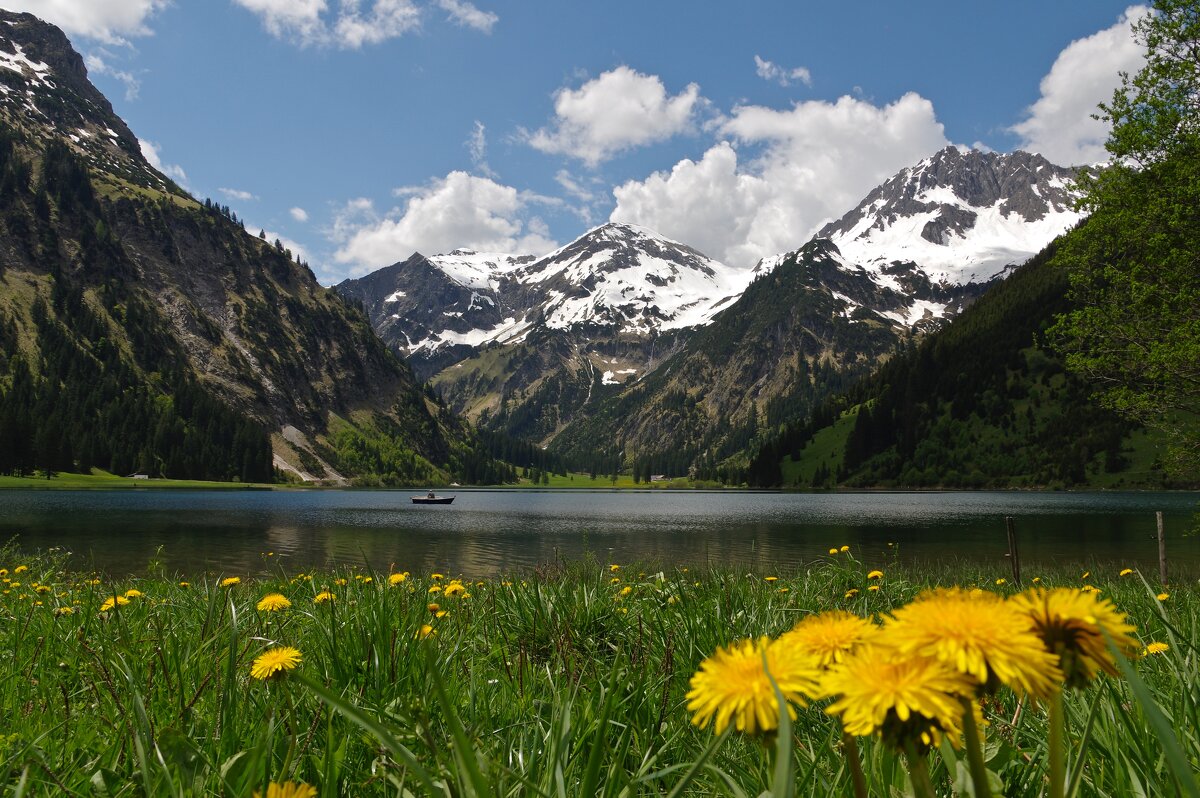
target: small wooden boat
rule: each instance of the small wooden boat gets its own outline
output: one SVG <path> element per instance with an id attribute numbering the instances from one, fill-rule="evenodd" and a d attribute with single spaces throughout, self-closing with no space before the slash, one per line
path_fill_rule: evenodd
<path id="1" fill-rule="evenodd" d="M 426 496 L 415 496 L 411 497 L 412 503 L 417 504 L 431 504 L 450 505 L 454 500 L 456 496 L 436 496 L 434 492 L 430 491 Z"/>

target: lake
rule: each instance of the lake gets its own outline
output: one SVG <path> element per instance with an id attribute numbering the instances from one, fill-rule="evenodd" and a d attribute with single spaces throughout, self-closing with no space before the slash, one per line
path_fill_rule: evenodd
<path id="1" fill-rule="evenodd" d="M 25 551 L 60 546 L 72 552 L 73 565 L 115 575 L 142 572 L 154 558 L 181 574 L 249 574 L 279 563 L 289 571 L 347 564 L 425 572 L 433 570 L 482 577 L 591 554 L 604 563 L 649 560 L 667 565 L 737 564 L 764 570 L 786 569 L 824 557 L 831 546 L 850 545 L 867 564 L 889 559 L 986 561 L 1006 569 L 1004 516 L 1015 518 L 1022 563 L 1100 562 L 1157 568 L 1154 511 L 1164 511 L 1172 569 L 1191 573 L 1200 570 L 1200 539 L 1188 536 L 1200 493 L 1068 493 L 968 492 L 770 493 L 755 492 L 459 490 L 452 506 L 411 505 L 412 491 L 337 490 L 291 491 L 183 491 L 161 490 L 60 491 L 0 490 L 0 542 L 14 540 Z"/>

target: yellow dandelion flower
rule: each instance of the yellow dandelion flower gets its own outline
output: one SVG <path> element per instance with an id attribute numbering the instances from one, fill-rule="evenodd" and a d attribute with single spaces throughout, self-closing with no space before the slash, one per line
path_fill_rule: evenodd
<path id="1" fill-rule="evenodd" d="M 235 577 L 228 577 L 221 580 L 220 586 L 224 588 L 232 587 L 237 585 L 241 583 L 240 577 L 233 576 Z"/>
<path id="2" fill-rule="evenodd" d="M 5 577 L 9 575 L 9 570 L 6 568 L 0 568 L 0 577 Z"/>
<path id="3" fill-rule="evenodd" d="M 408 572 L 403 572 L 399 573 L 391 573 L 388 578 L 389 585 L 396 586 L 406 581 L 409 575 Z"/>
<path id="4" fill-rule="evenodd" d="M 441 610 L 435 613 L 435 618 L 440 619 L 448 615 L 448 611 L 444 610 Z"/>
<path id="5" fill-rule="evenodd" d="M 136 589 L 130 589 L 124 593 L 126 598 L 135 598 L 142 597 L 144 594 L 140 591 Z"/>
<path id="6" fill-rule="evenodd" d="M 1038 584 L 1042 581 L 1040 577 L 1033 577 L 1032 582 L 1034 584 Z"/>
<path id="7" fill-rule="evenodd" d="M 1060 665 L 1067 687 L 1083 687 L 1102 671 L 1116 676 L 1117 669 L 1106 640 L 1106 635 L 1123 652 L 1130 655 L 1139 649 L 1130 635 L 1137 630 L 1126 622 L 1126 615 L 1118 611 L 1110 601 L 1093 593 L 1067 588 L 1052 589 L 1033 588 L 1013 598 L 1011 603 L 1033 621 L 1035 629 L 1047 649 L 1060 659 Z"/>
<path id="8" fill-rule="evenodd" d="M 1130 568 L 1123 568 L 1119 573 L 1119 577 L 1124 577 L 1133 574 L 1134 570 Z"/>
<path id="9" fill-rule="evenodd" d="M 1170 594 L 1167 592 L 1162 592 L 1156 595 L 1156 599 L 1161 602 L 1166 601 L 1170 598 Z"/>
<path id="10" fill-rule="evenodd" d="M 38 585 L 35 589 L 37 593 L 42 594 L 50 593 L 53 589 L 49 586 L 45 585 Z"/>
<path id="11" fill-rule="evenodd" d="M 331 603 L 336 599 L 336 595 L 329 591 L 322 591 L 315 596 L 313 602 L 315 604 Z"/>
<path id="12" fill-rule="evenodd" d="M 984 591 L 953 588 L 926 592 L 909 604 L 896 610 L 886 621 L 880 642 L 896 650 L 899 657 L 923 657 L 937 660 L 974 678 L 981 689 L 991 692 L 1002 683 L 1016 690 L 1042 697 L 1052 694 L 1061 680 L 1056 657 L 1048 652 L 1033 627 L 1027 613 L 995 594 Z"/>
<path id="13" fill-rule="evenodd" d="M 836 548 L 830 548 L 828 552 L 830 555 L 834 555 L 838 554 L 838 549 Z"/>
<path id="14" fill-rule="evenodd" d="M 778 592 L 783 593 L 791 592 L 789 591 L 791 590 L 787 587 L 780 587 L 779 589 L 778 587 Z"/>
<path id="15" fill-rule="evenodd" d="M 691 690 L 686 694 L 688 711 L 693 713 L 692 723 L 703 728 L 712 720 L 715 733 L 720 734 L 732 723 L 737 730 L 750 734 L 770 731 L 778 727 L 778 705 L 768 672 L 789 704 L 788 713 L 795 718 L 793 704 L 803 707 L 818 689 L 819 672 L 813 659 L 804 655 L 798 647 L 781 645 L 763 637 L 756 640 L 748 639 L 734 643 L 728 649 L 720 648 L 702 663 L 689 682 Z"/>
<path id="16" fill-rule="evenodd" d="M 13 574 L 19 574 L 28 571 L 28 566 L 24 565 L 19 565 L 13 569 Z"/>
<path id="17" fill-rule="evenodd" d="M 862 643 L 872 637 L 877 630 L 876 626 L 866 619 L 845 611 L 834 610 L 808 616 L 778 638 L 778 644 L 787 647 L 794 647 L 814 659 L 816 665 L 823 668 L 840 661 Z"/>
<path id="18" fill-rule="evenodd" d="M 764 581 L 771 583 L 778 581 L 778 577 L 776 576 L 766 576 L 768 577 L 764 577 Z"/>
<path id="19" fill-rule="evenodd" d="M 446 585 L 443 591 L 443 596 L 461 596 L 466 594 L 466 587 L 460 582 L 456 580 Z"/>
<path id="20" fill-rule="evenodd" d="M 338 578 L 333 581 L 339 586 L 345 586 L 348 584 L 347 579 L 343 578 Z"/>
<path id="21" fill-rule="evenodd" d="M 632 588 L 629 586 L 624 586 L 618 594 L 623 597 L 627 596 L 632 593 Z"/>
<path id="22" fill-rule="evenodd" d="M 1002 577 L 997 579 L 993 582 L 997 586 L 1002 586 L 1008 583 L 1006 579 Z"/>
<path id="23" fill-rule="evenodd" d="M 1084 572 L 1083 572 L 1080 578 L 1082 580 L 1089 578 L 1091 574 L 1090 571 L 1086 571 Z"/>
<path id="24" fill-rule="evenodd" d="M 432 635 L 436 635 L 436 631 L 430 624 L 424 624 L 415 632 L 414 637 L 421 639 L 427 638 Z"/>
<path id="25" fill-rule="evenodd" d="M 844 597 L 848 599 L 854 597 L 858 595 L 860 591 L 856 588 L 851 588 L 845 592 Z"/>
<path id="26" fill-rule="evenodd" d="M 178 584 L 179 587 L 185 589 L 190 588 L 191 584 L 187 581 L 180 581 Z"/>
<path id="27" fill-rule="evenodd" d="M 13 589 L 21 588 L 22 584 L 23 583 L 14 581 L 9 583 L 9 587 Z"/>
<path id="28" fill-rule="evenodd" d="M 970 677 L 937 660 L 918 657 L 892 658 L 887 650 L 868 645 L 862 647 L 843 661 L 831 667 L 822 680 L 822 695 L 838 697 L 825 711 L 831 715 L 840 716 L 844 729 L 852 735 L 867 736 L 880 732 L 885 743 L 898 749 L 910 742 L 923 749 L 937 744 L 943 734 L 948 734 L 952 743 L 958 746 L 963 712 L 962 698 L 972 694 L 976 686 Z"/>
<path id="29" fill-rule="evenodd" d="M 1162 642 L 1152 642 L 1143 649 L 1143 656 L 1155 655 L 1164 653 L 1169 650 L 1169 644 Z"/>
<path id="30" fill-rule="evenodd" d="M 869 592 L 877 592 L 881 590 L 881 587 L 878 585 L 871 585 L 867 588 Z"/>
<path id="31" fill-rule="evenodd" d="M 52 613 L 56 616 L 70 615 L 75 613 L 74 607 L 69 606 L 63 606 L 55 609 Z"/>
<path id="32" fill-rule="evenodd" d="M 1080 590 L 1087 593 L 1098 594 L 1102 592 L 1101 589 L 1089 584 L 1087 584 L 1080 588 Z"/>
<path id="33" fill-rule="evenodd" d="M 609 567 L 610 572 L 616 572 L 620 570 L 620 565 L 616 564 L 610 564 Z"/>
<path id="34" fill-rule="evenodd" d="M 291 601 L 281 594 L 277 593 L 273 593 L 265 596 L 255 605 L 260 612 L 276 612 L 291 608 Z"/>
<path id="35" fill-rule="evenodd" d="M 300 663 L 302 659 L 301 651 L 293 647 L 283 646 L 269 649 L 255 659 L 252 664 L 251 675 L 254 679 L 265 680 L 295 669 Z"/>
<path id="36" fill-rule="evenodd" d="M 432 613 L 437 613 L 440 609 L 440 605 L 436 603 L 429 603 L 427 606 L 428 611 Z"/>
<path id="37" fill-rule="evenodd" d="M 108 597 L 101 605 L 99 609 L 100 612 L 106 612 L 116 607 L 124 606 L 130 604 L 130 600 L 122 596 Z"/>
<path id="38" fill-rule="evenodd" d="M 427 593 L 438 593 L 442 591 L 442 587 L 439 585 L 432 585 L 427 591 Z"/>
<path id="39" fill-rule="evenodd" d="M 840 553 L 848 553 L 850 550 L 850 546 L 846 545 L 844 545 L 839 548 Z"/>
<path id="40" fill-rule="evenodd" d="M 871 570 L 867 575 L 867 579 L 872 580 L 881 579 L 884 577 L 884 573 L 880 570 Z"/>
<path id="41" fill-rule="evenodd" d="M 440 573 L 432 573 L 431 575 L 431 579 L 436 580 L 440 580 L 444 578 L 444 575 Z"/>

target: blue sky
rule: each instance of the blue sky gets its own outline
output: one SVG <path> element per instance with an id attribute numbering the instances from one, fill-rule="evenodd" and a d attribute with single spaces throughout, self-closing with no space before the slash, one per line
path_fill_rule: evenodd
<path id="1" fill-rule="evenodd" d="M 430 254 L 459 247 L 542 253 L 611 218 L 645 225 L 746 269 L 763 256 L 801 245 L 823 221 L 841 214 L 892 173 L 949 143 L 1007 151 L 1023 146 L 1062 164 L 1100 160 L 1104 128 L 1088 117 L 1098 100 L 1110 96 L 1120 69 L 1136 70 L 1141 57 L 1127 30 L 1140 8 L 1106 0 L 990 3 L 624 2 L 603 3 L 467 0 L 0 0 L 5 8 L 31 11 L 64 27 L 87 60 L 93 79 L 161 165 L 199 198 L 210 196 L 301 250 L 326 284 L 401 260 L 417 249 Z"/>

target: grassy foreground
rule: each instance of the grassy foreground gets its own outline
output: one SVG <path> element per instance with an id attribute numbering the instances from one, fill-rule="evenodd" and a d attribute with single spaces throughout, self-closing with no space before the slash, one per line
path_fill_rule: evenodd
<path id="1" fill-rule="evenodd" d="M 302 781 L 320 795 L 574 796 L 578 795 L 852 795 L 840 729 L 819 704 L 798 711 L 785 743 L 695 728 L 683 697 L 700 662 L 735 639 L 780 634 L 812 612 L 842 608 L 867 617 L 891 611 L 928 586 L 959 584 L 1015 594 L 1002 571 L 971 566 L 919 569 L 886 563 L 861 564 L 849 550 L 794 573 L 754 574 L 733 570 L 655 569 L 587 561 L 489 581 L 455 581 L 447 575 L 339 571 L 308 574 L 217 575 L 186 581 L 161 573 L 113 581 L 66 571 L 53 556 L 35 558 L 0 549 L 0 782 L 14 795 L 289 795 L 267 785 Z M 1065 697 L 1067 764 L 1078 795 L 1167 795 L 1196 795 L 1193 775 L 1200 760 L 1200 662 L 1197 658 L 1196 589 L 1174 585 L 1163 599 L 1138 575 L 1107 568 L 1040 573 L 1042 585 L 1098 586 L 1138 627 L 1141 644 L 1166 643 L 1169 649 L 1134 661 L 1137 682 L 1107 677 Z M 1002 692 L 984 701 L 987 767 L 1013 797 L 1046 793 L 1046 709 Z M 871 737 L 858 740 L 870 795 L 901 795 L 911 790 L 903 759 Z M 925 758 L 937 795 L 968 794 L 967 757 L 944 743 Z M 251 673 L 263 652 L 287 646 L 299 651 L 299 664 L 277 657 L 278 673 L 260 680 Z M 781 757 L 791 758 L 786 786 L 778 776 Z"/>

